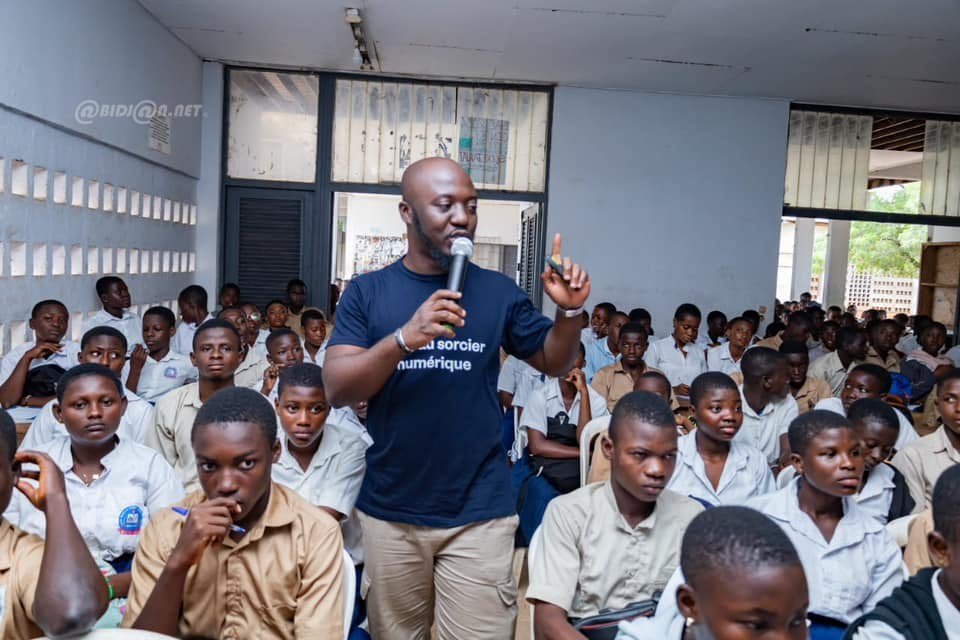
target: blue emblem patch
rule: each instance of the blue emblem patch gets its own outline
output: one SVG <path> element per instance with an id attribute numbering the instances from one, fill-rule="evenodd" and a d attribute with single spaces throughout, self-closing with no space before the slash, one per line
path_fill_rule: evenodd
<path id="1" fill-rule="evenodd" d="M 140 506 L 132 505 L 123 509 L 119 517 L 118 530 L 121 535 L 139 535 L 142 527 L 143 519 L 143 512 Z"/>
<path id="2" fill-rule="evenodd" d="M 173 379 L 177 377 L 177 371 L 176 367 L 170 367 L 164 368 L 164 377 Z"/>

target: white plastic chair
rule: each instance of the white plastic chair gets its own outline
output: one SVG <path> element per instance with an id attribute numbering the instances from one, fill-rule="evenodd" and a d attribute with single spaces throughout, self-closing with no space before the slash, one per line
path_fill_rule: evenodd
<path id="1" fill-rule="evenodd" d="M 512 461 L 516 462 L 523 459 L 525 449 L 527 445 L 527 436 L 526 429 L 521 429 L 520 424 L 520 412 L 518 408 L 513 407 L 514 419 L 514 441 L 510 455 Z"/>
<path id="2" fill-rule="evenodd" d="M 581 433 L 579 442 L 580 462 L 580 474 L 581 486 L 584 486 L 587 482 L 591 456 L 590 444 L 594 438 L 608 428 L 610 423 L 610 416 L 606 416 L 593 419 L 585 425 Z"/>
<path id="3" fill-rule="evenodd" d="M 344 601 L 343 639 L 347 640 L 350 630 L 350 625 L 353 619 L 354 607 L 357 589 L 355 567 L 353 560 L 345 549 L 342 553 L 343 563 L 343 575 L 342 586 Z"/>
<path id="4" fill-rule="evenodd" d="M 541 529 L 538 527 L 531 538 L 528 546 L 526 559 L 528 576 L 531 576 L 531 569 L 534 559 L 539 547 L 541 534 Z M 535 636 L 535 605 L 531 604 L 529 617 L 530 621 L 529 639 L 534 640 Z"/>

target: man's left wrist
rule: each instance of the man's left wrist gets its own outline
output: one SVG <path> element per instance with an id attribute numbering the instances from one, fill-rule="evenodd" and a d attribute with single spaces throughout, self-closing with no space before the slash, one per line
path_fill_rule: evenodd
<path id="1" fill-rule="evenodd" d="M 556 306 L 557 311 L 556 312 L 558 316 L 569 318 L 574 318 L 580 316 L 584 310 L 584 306 L 580 306 L 575 308 L 565 308 L 559 305 Z"/>

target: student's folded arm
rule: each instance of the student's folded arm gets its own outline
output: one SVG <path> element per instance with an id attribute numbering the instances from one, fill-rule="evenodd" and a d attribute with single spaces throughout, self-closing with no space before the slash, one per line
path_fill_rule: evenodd
<path id="1" fill-rule="evenodd" d="M 31 360 L 23 357 L 17 364 L 8 378 L 0 386 L 0 404 L 4 408 L 9 408 L 18 404 L 23 396 L 23 391 L 29 369 Z"/>
<path id="2" fill-rule="evenodd" d="M 47 496 L 45 515 L 47 523 L 46 537 L 33 608 L 34 618 L 47 635 L 54 637 L 83 633 L 92 627 L 108 607 L 108 593 L 106 584 L 73 519 L 65 493 L 61 495 Z"/>
<path id="3" fill-rule="evenodd" d="M 301 543 L 308 546 L 306 561 L 302 568 L 299 590 L 296 596 L 297 607 L 294 616 L 294 638 L 308 640 L 316 638 L 327 638 L 334 639 L 343 637 L 343 616 L 345 595 L 342 588 L 344 566 L 342 537 L 339 525 L 317 525 Z"/>
<path id="4" fill-rule="evenodd" d="M 538 601 L 534 603 L 534 623 L 537 640 L 586 640 L 585 636 L 573 628 L 567 617 L 567 612 L 560 607 L 546 602 Z"/>
<path id="5" fill-rule="evenodd" d="M 335 345 L 327 347 L 323 369 L 324 386 L 327 398 L 333 406 L 340 407 L 367 400 L 379 392 L 396 370 L 397 365 L 405 355 L 397 344 L 392 333 L 369 348 L 349 345 Z"/>

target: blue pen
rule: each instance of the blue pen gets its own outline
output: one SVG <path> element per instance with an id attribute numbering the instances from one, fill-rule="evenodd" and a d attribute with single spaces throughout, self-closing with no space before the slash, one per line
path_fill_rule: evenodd
<path id="1" fill-rule="evenodd" d="M 178 507 L 171 507 L 172 511 L 184 517 L 187 517 L 189 513 L 189 510 L 184 508 Z M 245 534 L 246 530 L 243 528 L 236 525 L 231 525 L 230 530 L 233 532 L 240 534 Z"/>

